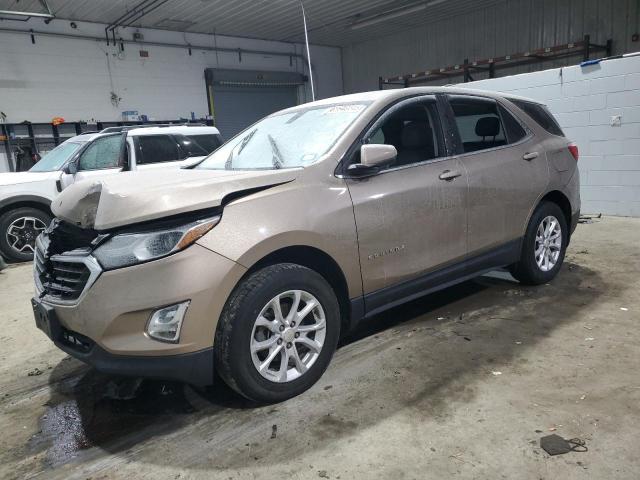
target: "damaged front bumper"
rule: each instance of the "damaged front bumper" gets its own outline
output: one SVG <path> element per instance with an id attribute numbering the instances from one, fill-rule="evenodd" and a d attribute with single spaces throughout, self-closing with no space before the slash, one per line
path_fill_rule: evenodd
<path id="1" fill-rule="evenodd" d="M 213 381 L 214 375 L 214 360 L 212 347 L 200 351 L 175 355 L 153 356 L 120 355 L 111 353 L 102 348 L 89 338 L 81 334 L 70 330 L 63 326 L 57 317 L 55 309 L 34 298 L 32 302 L 36 321 L 36 326 L 45 332 L 58 348 L 73 357 L 91 366 L 104 373 L 111 374 L 165 380 L 179 381 L 198 386 L 210 385 Z"/>
<path id="2" fill-rule="evenodd" d="M 109 271 L 101 271 L 88 287 L 82 291 L 76 300 L 61 301 L 46 295 L 36 277 L 36 296 L 32 301 L 37 324 L 61 350 L 105 373 L 181 381 L 199 386 L 211 384 L 213 380 L 213 342 L 218 319 L 228 296 L 246 269 L 238 264 L 199 245 L 195 244 L 182 251 L 164 258 L 133 266 Z M 189 307 L 184 316 L 178 342 L 165 342 L 151 338 L 146 331 L 149 320 L 155 311 L 162 307 L 189 300 Z"/>

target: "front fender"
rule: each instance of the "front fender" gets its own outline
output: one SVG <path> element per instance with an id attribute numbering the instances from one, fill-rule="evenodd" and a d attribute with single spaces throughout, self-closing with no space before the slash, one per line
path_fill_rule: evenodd
<path id="1" fill-rule="evenodd" d="M 351 201 L 347 188 L 342 180 L 332 177 L 321 182 L 306 182 L 296 181 L 254 194 L 231 203 L 224 207 L 220 223 L 197 243 L 242 265 L 248 269 L 272 252 L 291 246 L 308 246 L 322 251 L 335 260 L 345 276 L 350 298 L 362 295 L 362 288 L 355 223 Z"/>

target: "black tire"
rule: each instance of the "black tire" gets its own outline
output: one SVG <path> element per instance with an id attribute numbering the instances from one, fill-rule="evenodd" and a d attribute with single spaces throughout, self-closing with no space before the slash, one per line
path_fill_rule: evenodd
<path id="1" fill-rule="evenodd" d="M 222 312 L 215 335 L 214 349 L 217 372 L 230 387 L 246 398 L 261 403 L 273 403 L 283 401 L 300 394 L 310 388 L 322 375 L 329 364 L 337 345 L 340 333 L 340 310 L 336 296 L 332 288 L 322 276 L 313 270 L 296 264 L 282 263 L 263 268 L 251 274 L 238 285 L 229 298 Z M 316 360 L 306 372 L 296 379 L 286 382 L 278 383 L 263 377 L 254 366 L 250 350 L 250 344 L 254 323 L 263 308 L 274 296 L 290 290 L 303 290 L 316 297 L 323 309 L 326 320 L 324 344 Z"/>
<path id="2" fill-rule="evenodd" d="M 524 284 L 533 285 L 538 285 L 550 282 L 556 276 L 562 265 L 564 259 L 569 236 L 569 231 L 565 216 L 562 210 L 557 204 L 547 201 L 543 201 L 537 207 L 530 219 L 522 245 L 521 257 L 519 261 L 510 267 L 511 274 L 519 281 Z M 542 270 L 538 265 L 535 258 L 536 240 L 536 234 L 539 226 L 544 219 L 550 216 L 555 217 L 560 224 L 561 232 L 561 242 L 558 259 L 553 267 L 546 271 Z"/>
<path id="3" fill-rule="evenodd" d="M 34 218 L 40 221 L 45 227 L 49 225 L 52 219 L 52 216 L 41 210 L 29 207 L 21 207 L 6 212 L 0 216 L 0 253 L 7 260 L 16 262 L 23 261 L 29 261 L 33 259 L 33 251 L 27 249 L 22 251 L 13 247 L 8 235 L 8 230 L 15 221 L 21 218 Z M 28 243 L 34 245 L 35 241 L 36 232 L 28 233 Z"/>

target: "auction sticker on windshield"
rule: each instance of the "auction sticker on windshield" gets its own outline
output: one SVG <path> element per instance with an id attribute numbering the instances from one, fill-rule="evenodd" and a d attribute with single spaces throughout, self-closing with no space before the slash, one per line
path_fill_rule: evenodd
<path id="1" fill-rule="evenodd" d="M 362 111 L 366 106 L 362 104 L 351 104 L 349 105 L 338 105 L 330 108 L 325 111 L 324 114 L 347 113 L 356 113 Z"/>

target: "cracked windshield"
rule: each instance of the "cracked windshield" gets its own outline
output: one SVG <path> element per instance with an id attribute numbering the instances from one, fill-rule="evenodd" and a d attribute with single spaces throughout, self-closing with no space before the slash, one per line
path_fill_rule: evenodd
<path id="1" fill-rule="evenodd" d="M 196 168 L 236 170 L 259 169 L 276 169 L 308 166 L 315 162 L 328 151 L 342 134 L 364 110 L 368 104 L 358 103 L 356 104 L 337 104 L 313 107 L 268 117 L 250 127 L 235 137 L 199 164 Z"/>

